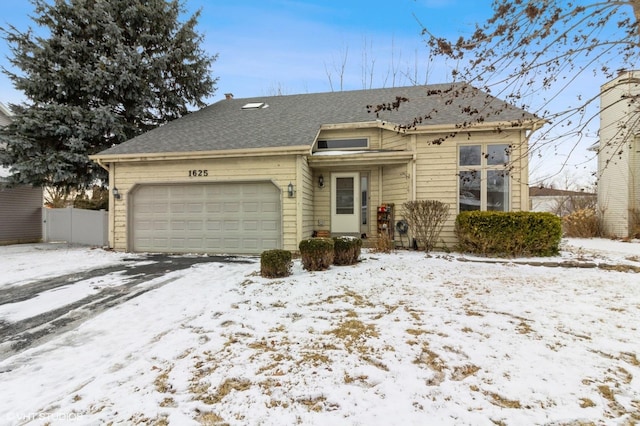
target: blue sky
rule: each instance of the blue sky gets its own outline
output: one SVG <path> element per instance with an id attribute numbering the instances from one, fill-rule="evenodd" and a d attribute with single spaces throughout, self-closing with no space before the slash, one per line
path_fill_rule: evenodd
<path id="1" fill-rule="evenodd" d="M 451 70 L 456 64 L 442 61 L 430 63 L 418 20 L 436 34 L 453 38 L 472 33 L 475 24 L 485 21 L 491 14 L 491 0 L 184 0 L 189 14 L 201 8 L 198 31 L 205 36 L 203 48 L 207 53 L 220 55 L 213 66 L 212 74 L 219 79 L 216 93 L 205 102 L 212 103 L 222 99 L 225 93 L 233 93 L 236 98 L 282 94 L 307 93 L 409 85 L 415 83 L 438 83 L 450 81 Z M 0 26 L 11 24 L 23 31 L 32 24 L 28 16 L 34 10 L 29 0 L 9 0 L 3 4 Z M 545 176 L 557 173 L 566 156 L 561 149 L 541 159 L 533 159 L 531 167 L 534 182 Z M 0 74 L 0 103 L 19 103 L 24 100 L 22 94 L 14 90 L 11 82 L 4 74 Z M 592 138 L 584 141 L 578 152 L 572 154 L 578 164 L 591 154 L 585 149 L 597 139 Z M 589 172 L 595 170 L 595 161 L 579 168 L 581 186 L 590 181 Z M 8 67 L 6 42 L 0 38 L 0 66 Z M 596 90 L 604 81 L 590 81 L 584 86 Z M 341 64 L 346 59 L 341 82 Z"/>
<path id="2" fill-rule="evenodd" d="M 374 87 L 409 85 L 416 78 L 421 82 L 437 83 L 447 80 L 450 70 L 440 66 L 427 66 L 427 51 L 420 33 L 421 29 L 417 19 L 444 34 L 470 33 L 475 23 L 488 16 L 491 0 L 264 0 L 186 0 L 185 4 L 190 11 L 201 10 L 198 30 L 205 36 L 204 48 L 208 53 L 220 55 L 213 67 L 213 75 L 219 77 L 218 90 L 208 102 L 219 100 L 227 93 L 233 93 L 237 97 L 248 97 L 281 93 L 288 94 Z M 12 24 L 22 31 L 32 24 L 28 16 L 34 9 L 28 0 L 13 0 L 4 3 L 0 26 Z M 23 100 L 22 94 L 14 90 L 9 79 L 3 73 L 0 77 L 0 102 L 15 103 Z M 7 67 L 8 48 L 4 40 L 0 40 L 0 65 Z M 346 63 L 343 81 L 340 82 L 340 69 L 346 55 Z"/>

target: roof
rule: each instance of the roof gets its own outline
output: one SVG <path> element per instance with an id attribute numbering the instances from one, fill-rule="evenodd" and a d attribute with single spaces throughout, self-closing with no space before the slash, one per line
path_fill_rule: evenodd
<path id="1" fill-rule="evenodd" d="M 411 123 L 416 117 L 430 115 L 421 125 L 456 125 L 472 118 L 461 111 L 464 107 L 479 111 L 487 122 L 527 122 L 536 120 L 535 116 L 465 84 L 454 83 L 433 85 L 307 94 L 230 99 L 225 99 L 99 153 L 96 157 L 111 155 L 170 153 L 243 149 L 312 146 L 322 125 L 346 123 L 369 123 L 379 119 L 391 124 L 404 125 Z M 382 111 L 378 114 L 368 111 L 367 106 L 394 102 L 397 96 L 407 98 L 409 102 L 403 102 L 398 110 Z M 243 109 L 246 104 L 265 104 L 257 108 Z"/>

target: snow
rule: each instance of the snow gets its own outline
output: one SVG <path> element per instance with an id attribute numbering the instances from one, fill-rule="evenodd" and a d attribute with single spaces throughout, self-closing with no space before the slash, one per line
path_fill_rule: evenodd
<path id="1" fill-rule="evenodd" d="M 0 424 L 137 424 L 326 425 L 415 425 L 631 424 L 640 420 L 640 274 L 627 269 L 602 269 L 598 265 L 640 266 L 640 241 L 564 240 L 560 256 L 548 259 L 486 259 L 458 254 L 403 251 L 385 254 L 364 251 L 359 264 L 315 272 L 304 271 L 296 260 L 291 277 L 276 279 L 260 278 L 258 258 L 249 263 L 202 263 L 157 279 L 173 281 L 107 310 L 55 338 L 0 361 Z M 0 247 L 0 290 L 35 280 L 121 263 L 131 255 L 78 247 L 31 245 Z M 100 282 L 81 282 L 61 289 L 59 295 L 43 294 L 30 300 L 0 305 L 0 326 L 37 314 L 94 291 L 95 286 L 117 284 L 119 274 L 110 274 Z M 548 262 L 550 266 L 532 266 L 530 262 Z M 584 267 L 550 267 L 568 263 Z"/>

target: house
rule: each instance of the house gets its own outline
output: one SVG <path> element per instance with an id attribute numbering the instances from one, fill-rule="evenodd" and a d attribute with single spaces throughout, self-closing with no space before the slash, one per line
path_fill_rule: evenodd
<path id="1" fill-rule="evenodd" d="M 550 212 L 560 216 L 564 216 L 576 210 L 586 208 L 595 208 L 597 201 L 597 194 L 584 191 L 578 191 L 564 190 L 547 187 L 531 186 L 529 190 L 530 206 L 529 210 L 537 212 Z"/>
<path id="2" fill-rule="evenodd" d="M 615 237 L 629 237 L 640 233 L 640 112 L 637 99 L 640 94 L 640 71 L 623 71 L 614 79 L 601 87 L 600 102 L 600 138 L 597 150 L 598 154 L 598 209 L 601 216 L 604 234 Z"/>
<path id="3" fill-rule="evenodd" d="M 444 244 L 455 244 L 454 218 L 462 210 L 527 210 L 529 205 L 527 150 L 530 133 L 542 124 L 535 116 L 467 85 L 451 84 L 238 99 L 229 94 L 221 101 L 90 157 L 109 171 L 109 185 L 112 190 L 109 212 L 109 245 L 117 250 L 139 252 L 188 252 L 259 253 L 266 249 L 279 248 L 296 251 L 300 240 L 319 234 L 378 237 L 378 210 L 384 208 L 387 232 L 402 218 L 402 204 L 407 200 L 434 199 L 449 204 L 452 214 L 441 234 Z"/>
<path id="4" fill-rule="evenodd" d="M 0 244 L 26 243 L 40 241 L 42 237 L 42 216 L 43 194 L 42 189 L 26 185 L 10 186 L 7 181 L 11 170 L 0 166 Z M 0 102 L 0 128 L 11 123 L 12 112 Z"/>

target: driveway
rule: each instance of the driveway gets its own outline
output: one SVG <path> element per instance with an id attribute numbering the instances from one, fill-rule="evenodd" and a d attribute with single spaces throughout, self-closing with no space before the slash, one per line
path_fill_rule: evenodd
<path id="1" fill-rule="evenodd" d="M 251 258 L 226 256 L 182 256 L 159 254 L 146 255 L 124 258 L 121 263 L 70 274 L 56 276 L 31 282 L 27 284 L 3 286 L 0 290 L 0 306 L 33 300 L 46 292 L 58 291 L 75 285 L 96 283 L 94 292 L 78 300 L 65 304 L 59 305 L 52 309 L 15 322 L 0 319 L 0 361 L 5 359 L 77 326 L 92 317 L 112 307 L 135 298 L 149 291 L 163 286 L 177 279 L 181 275 L 173 273 L 203 263 L 251 263 Z M 118 284 L 109 286 L 97 285 L 102 281 L 114 281 Z"/>

